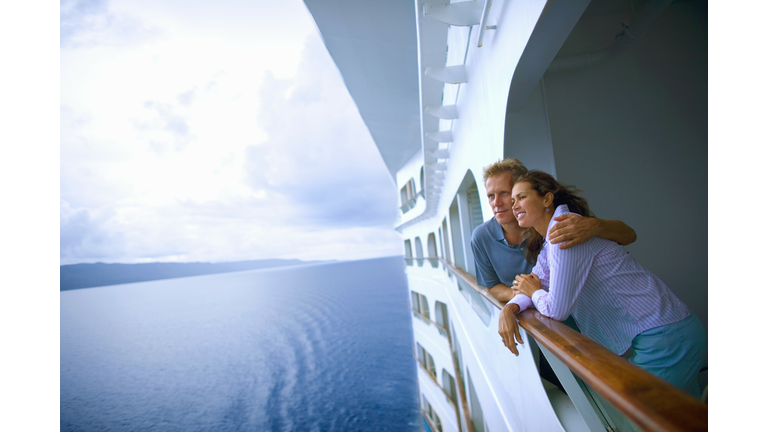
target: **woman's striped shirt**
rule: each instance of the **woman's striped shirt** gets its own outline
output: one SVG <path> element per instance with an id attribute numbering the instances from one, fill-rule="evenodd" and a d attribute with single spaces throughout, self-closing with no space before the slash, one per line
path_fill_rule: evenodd
<path id="1" fill-rule="evenodd" d="M 548 234 L 536 265 L 532 270 L 541 280 L 543 290 L 537 290 L 533 295 L 532 300 L 538 310 L 544 315 L 561 321 L 572 315 L 583 334 L 595 340 L 615 353 L 620 355 L 627 351 L 636 335 L 648 329 L 682 320 L 690 314 L 688 307 L 655 275 L 641 266 L 631 255 L 615 242 L 601 238 L 595 237 L 584 243 L 565 249 L 550 244 Z M 554 217 L 570 213 L 566 205 L 561 205 L 555 210 Z M 547 231 L 556 223 L 553 216 Z"/>

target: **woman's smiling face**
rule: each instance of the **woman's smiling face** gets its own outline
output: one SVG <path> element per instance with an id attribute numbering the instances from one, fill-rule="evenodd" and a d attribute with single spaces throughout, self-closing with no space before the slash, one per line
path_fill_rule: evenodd
<path id="1" fill-rule="evenodd" d="M 530 183 L 523 181 L 515 184 L 512 191 L 513 203 L 513 212 L 521 227 L 533 227 L 540 232 L 539 228 L 542 224 L 545 232 L 551 218 L 545 216 L 553 214 L 544 210 L 551 205 L 552 199 L 549 192 L 544 198 L 533 188 Z"/>

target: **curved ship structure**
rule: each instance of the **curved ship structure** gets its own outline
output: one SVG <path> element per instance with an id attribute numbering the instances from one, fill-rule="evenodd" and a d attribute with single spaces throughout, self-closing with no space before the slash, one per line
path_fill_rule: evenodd
<path id="1" fill-rule="evenodd" d="M 682 393 L 566 326 L 530 310 L 519 315 L 525 341 L 517 358 L 504 347 L 497 332 L 500 304 L 476 284 L 470 240 L 473 229 L 494 215 L 485 197 L 482 168 L 499 159 L 513 156 L 530 168 L 549 172 L 562 182 L 580 187 L 596 216 L 623 221 L 635 229 L 639 241 L 625 248 L 659 277 L 707 324 L 707 3 L 702 1 L 608 0 L 512 0 L 451 2 L 422 0 L 304 0 L 400 192 L 401 205 L 395 229 L 403 235 L 413 321 L 414 357 L 418 365 L 421 410 L 428 428 L 434 431 L 560 431 L 698 430 L 707 429 L 707 404 Z M 705 370 L 699 378 L 706 385 Z"/>

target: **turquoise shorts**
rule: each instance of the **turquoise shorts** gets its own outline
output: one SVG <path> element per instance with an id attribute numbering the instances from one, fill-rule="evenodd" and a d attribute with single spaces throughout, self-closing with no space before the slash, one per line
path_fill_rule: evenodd
<path id="1" fill-rule="evenodd" d="M 698 374 L 704 363 L 707 353 L 707 336 L 701 322 L 692 311 L 687 318 L 677 322 L 649 329 L 637 335 L 632 342 L 632 349 L 634 354 L 629 361 L 676 386 L 697 398 L 702 397 L 698 382 Z"/>

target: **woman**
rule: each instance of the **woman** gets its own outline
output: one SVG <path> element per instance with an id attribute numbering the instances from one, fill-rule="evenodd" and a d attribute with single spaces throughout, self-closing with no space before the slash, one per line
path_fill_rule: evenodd
<path id="1" fill-rule="evenodd" d="M 532 171 L 516 180 L 512 192 L 514 202 L 512 210 L 521 227 L 530 227 L 546 239 L 531 274 L 517 276 L 513 288 L 518 295 L 512 299 L 523 310 L 532 302 L 543 315 L 562 321 L 572 314 L 581 332 L 620 356 L 631 347 L 634 353 L 629 361 L 699 398 L 700 394 L 697 377 L 706 352 L 706 337 L 702 324 L 683 302 L 677 298 L 661 280 L 638 263 L 617 243 L 597 237 L 579 245 L 564 250 L 549 244 L 547 234 L 554 217 L 574 213 L 586 216 L 590 214 L 586 199 L 576 196 L 573 188 L 566 188 L 548 174 L 538 171 Z"/>

